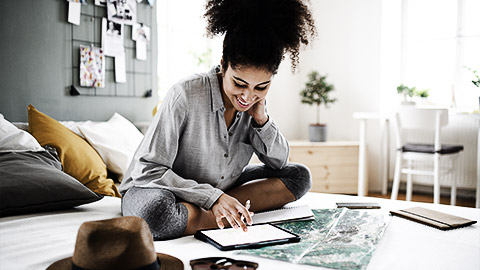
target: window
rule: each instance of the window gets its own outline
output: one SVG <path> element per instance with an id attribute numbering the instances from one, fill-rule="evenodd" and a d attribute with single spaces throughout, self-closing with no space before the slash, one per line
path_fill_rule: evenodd
<path id="1" fill-rule="evenodd" d="M 480 9 L 480 0 L 403 0 L 402 5 L 403 14 L 402 19 L 402 49 L 401 82 L 409 86 L 414 86 L 418 89 L 430 89 L 429 101 L 436 105 L 448 107 L 453 107 L 458 111 L 469 112 L 479 109 L 480 88 L 476 87 L 471 81 L 476 79 L 473 72 L 465 67 L 480 71 L 480 17 L 478 13 Z"/>
<path id="2" fill-rule="evenodd" d="M 158 33 L 158 66 L 159 88 L 159 96 L 161 99 L 172 85 L 181 79 L 191 75 L 195 73 L 208 71 L 212 66 L 220 63 L 222 48 L 222 38 L 210 39 L 206 37 L 206 21 L 203 17 L 205 10 L 205 2 L 196 0 L 165 0 L 163 1 L 157 1 Z"/>

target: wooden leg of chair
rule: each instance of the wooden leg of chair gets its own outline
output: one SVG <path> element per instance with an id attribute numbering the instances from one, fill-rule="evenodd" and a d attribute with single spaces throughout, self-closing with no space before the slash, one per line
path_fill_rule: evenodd
<path id="1" fill-rule="evenodd" d="M 407 177 L 406 195 L 406 201 L 411 201 L 412 197 L 412 174 L 408 172 Z M 411 170 L 412 168 L 412 160 L 408 160 L 408 169 Z"/>
<path id="2" fill-rule="evenodd" d="M 439 170 L 440 154 L 436 153 L 434 155 L 434 204 L 439 204 L 440 202 L 440 193 L 439 174 Z"/>
<path id="3" fill-rule="evenodd" d="M 397 150 L 395 168 L 394 179 L 392 188 L 391 199 L 396 200 L 398 195 L 399 185 L 401 172 L 402 160 L 402 152 Z"/>

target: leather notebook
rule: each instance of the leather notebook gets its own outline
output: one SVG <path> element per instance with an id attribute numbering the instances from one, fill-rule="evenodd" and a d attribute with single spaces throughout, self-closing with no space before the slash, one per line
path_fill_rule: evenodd
<path id="1" fill-rule="evenodd" d="M 452 215 L 428 209 L 421 207 L 412 207 L 414 208 L 403 209 L 405 210 L 390 211 L 391 214 L 402 217 L 434 227 L 443 230 L 448 230 L 471 225 L 477 223 L 477 221 L 475 221 Z"/>

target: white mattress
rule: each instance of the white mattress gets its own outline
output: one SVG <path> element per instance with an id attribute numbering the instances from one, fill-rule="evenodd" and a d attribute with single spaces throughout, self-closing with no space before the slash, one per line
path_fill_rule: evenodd
<path id="1" fill-rule="evenodd" d="M 96 202 L 68 210 L 47 212 L 43 213 L 0 218 L 0 269 L 44 269 L 57 260 L 72 256 L 76 239 L 77 232 L 81 224 L 86 221 L 104 219 L 121 216 L 120 205 L 122 201 L 118 198 L 104 196 L 104 198 Z"/>
<path id="2" fill-rule="evenodd" d="M 4 270 L 15 269 L 44 269 L 55 261 L 72 255 L 79 226 L 86 221 L 104 219 L 120 216 L 120 198 L 106 197 L 99 201 L 69 210 L 28 215 L 0 218 L 0 269 Z M 449 231 L 442 231 L 400 218 L 394 216 L 366 269 L 480 269 L 480 224 L 460 229 Z M 254 261 L 260 264 L 259 269 L 324 269 L 319 267 L 300 265 L 246 255 L 237 255 L 235 251 L 223 252 L 210 245 L 188 236 L 168 241 L 155 241 L 156 251 L 172 255 L 181 259 L 185 265 L 185 269 L 190 269 L 189 260 L 197 258 L 215 256 L 223 256 Z M 414 206 L 421 206 L 475 220 L 480 221 L 480 209 L 395 201 L 374 198 L 314 193 L 310 193 L 294 204 L 309 204 L 313 209 L 334 208 L 336 202 L 361 201 L 378 201 L 382 207 L 381 211 L 406 208 Z"/>

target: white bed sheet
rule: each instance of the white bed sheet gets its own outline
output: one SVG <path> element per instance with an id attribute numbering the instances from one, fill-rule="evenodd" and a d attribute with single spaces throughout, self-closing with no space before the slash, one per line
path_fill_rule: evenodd
<path id="1" fill-rule="evenodd" d="M 106 196 L 99 201 L 67 210 L 46 212 L 37 214 L 22 215 L 0 218 L 0 269 L 29 269 L 34 270 L 45 269 L 52 263 L 60 259 L 72 256 L 78 230 L 81 224 L 86 221 L 105 219 L 121 216 L 121 199 Z"/>
<path id="2" fill-rule="evenodd" d="M 120 198 L 106 197 L 99 201 L 69 210 L 11 217 L 0 218 L 0 269 L 44 269 L 54 261 L 67 257 L 72 256 L 78 228 L 85 221 L 104 219 L 120 216 Z M 367 268 L 369 269 L 480 269 L 480 224 L 449 231 L 443 231 L 397 217 L 393 217 Z M 324 268 L 305 265 L 300 265 L 247 255 L 237 255 L 234 251 L 222 252 L 211 245 L 194 239 L 191 235 L 174 240 L 154 242 L 156 251 L 175 256 L 182 260 L 185 265 L 185 269 L 190 269 L 189 261 L 196 258 L 216 256 L 224 256 L 258 262 L 261 269 L 324 269 Z M 312 209 L 335 208 L 335 202 L 373 201 L 379 203 L 383 209 L 370 211 L 383 211 L 406 208 L 416 206 L 421 206 L 475 220 L 480 222 L 480 209 L 398 201 L 375 198 L 315 193 L 309 193 L 293 205 L 309 204 Z"/>

